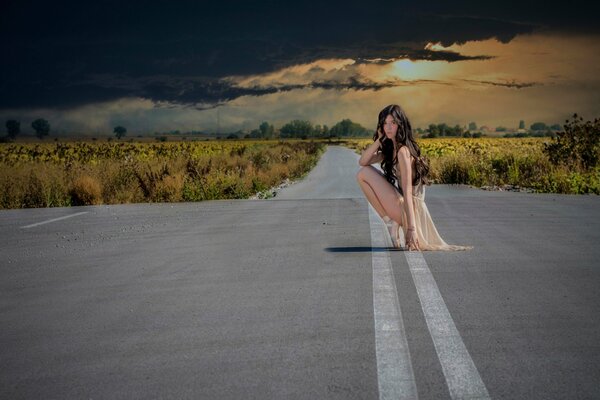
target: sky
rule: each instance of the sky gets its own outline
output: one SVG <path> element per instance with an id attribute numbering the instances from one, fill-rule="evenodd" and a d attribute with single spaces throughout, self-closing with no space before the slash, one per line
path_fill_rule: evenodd
<path id="1" fill-rule="evenodd" d="M 50 121 L 51 131 L 89 136 L 112 135 L 113 127 L 123 124 L 130 134 L 191 130 L 227 132 L 256 129 L 265 120 L 278 128 L 295 118 L 330 127 L 345 118 L 375 130 L 378 112 L 389 104 L 400 104 L 415 128 L 439 123 L 516 128 L 522 119 L 528 128 L 535 121 L 562 125 L 574 112 L 588 120 L 600 117 L 600 24 L 596 23 L 600 6 L 595 2 L 575 0 L 567 2 L 533 1 L 319 1 L 290 2 L 280 1 L 98 1 L 94 2 L 3 0 L 0 6 L 0 43 L 4 60 L 0 63 L 0 118 L 3 132 L 6 119 L 19 119 L 23 134 L 32 133 L 31 122 L 38 117 Z"/>

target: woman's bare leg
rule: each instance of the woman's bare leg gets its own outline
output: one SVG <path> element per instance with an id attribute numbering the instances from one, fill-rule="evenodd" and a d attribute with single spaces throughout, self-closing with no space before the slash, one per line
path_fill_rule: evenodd
<path id="1" fill-rule="evenodd" d="M 376 194 L 368 182 L 364 179 L 364 175 L 362 174 L 364 167 L 357 173 L 357 180 L 361 188 L 367 199 L 382 219 L 386 215 L 387 215 L 385 210 L 378 199 Z"/>
<path id="2" fill-rule="evenodd" d="M 376 168 L 369 166 L 365 166 L 360 169 L 356 176 L 358 182 L 367 199 L 382 218 L 386 215 L 399 224 L 402 224 L 401 215 L 401 211 L 399 203 L 399 199 L 401 196 L 397 191 Z"/>

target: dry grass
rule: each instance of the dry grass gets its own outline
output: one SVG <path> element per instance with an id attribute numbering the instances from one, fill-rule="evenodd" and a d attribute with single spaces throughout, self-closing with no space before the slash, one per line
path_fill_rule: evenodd
<path id="1" fill-rule="evenodd" d="M 81 142 L 54 144 L 0 144 L 0 208 L 44 207 L 78 205 L 192 201 L 234 198 L 247 198 L 279 184 L 287 178 L 293 179 L 303 176 L 316 164 L 325 146 L 319 143 L 302 141 L 278 142 L 272 141 L 242 141 L 199 143 L 153 143 L 149 144 L 107 143 L 98 144 Z"/>
<path id="2" fill-rule="evenodd" d="M 568 168 L 562 165 L 554 165 L 542 151 L 544 143 L 551 140 L 547 138 L 441 138 L 437 139 L 421 139 L 417 140 L 422 152 L 429 160 L 431 177 L 434 183 L 457 184 L 467 184 L 479 187 L 486 186 L 514 185 L 533 189 L 538 192 L 574 194 L 600 194 L 600 168 L 585 170 L 577 168 Z M 372 141 L 371 139 L 347 140 L 346 145 L 360 154 Z"/>
<path id="3" fill-rule="evenodd" d="M 76 177 L 73 181 L 69 191 L 73 205 L 94 205 L 102 203 L 102 188 L 100 183 L 97 179 L 86 174 L 84 174 Z"/>

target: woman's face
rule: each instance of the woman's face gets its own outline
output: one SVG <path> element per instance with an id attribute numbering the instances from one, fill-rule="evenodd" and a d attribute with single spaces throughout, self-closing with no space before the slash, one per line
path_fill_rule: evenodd
<path id="1" fill-rule="evenodd" d="M 398 126 L 392 115 L 387 115 L 383 126 L 386 137 L 389 139 L 395 138 L 397 132 Z"/>

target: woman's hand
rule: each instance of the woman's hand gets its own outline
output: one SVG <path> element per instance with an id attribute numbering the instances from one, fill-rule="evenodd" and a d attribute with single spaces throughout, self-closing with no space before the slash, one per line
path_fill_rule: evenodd
<path id="1" fill-rule="evenodd" d="M 412 250 L 420 251 L 420 247 L 418 241 L 417 234 L 416 236 L 416 231 L 412 229 L 408 229 L 407 231 L 406 238 L 406 244 L 407 250 L 411 251 Z"/>

